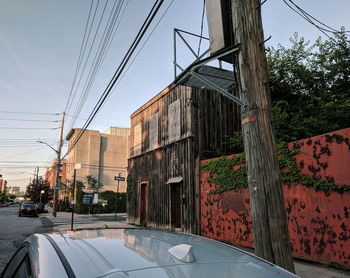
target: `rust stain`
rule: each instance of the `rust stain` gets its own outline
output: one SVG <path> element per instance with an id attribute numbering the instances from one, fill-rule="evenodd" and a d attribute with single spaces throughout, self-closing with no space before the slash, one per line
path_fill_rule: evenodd
<path id="1" fill-rule="evenodd" d="M 290 236 L 290 241 L 294 256 L 300 258 L 326 264 L 335 263 L 346 268 L 350 268 L 350 192 L 334 191 L 319 192 L 299 184 L 290 183 L 283 186 L 286 211 Z M 207 190 L 216 189 L 202 178 L 201 191 L 201 235 L 231 243 L 249 247 L 253 247 L 253 235 L 250 214 L 249 192 L 247 188 L 239 191 L 230 191 L 215 195 L 207 195 Z M 349 169 L 350 161 L 350 128 L 298 141 L 288 146 L 300 149 L 301 153 L 295 156 L 297 164 L 300 168 L 302 173 L 320 179 L 339 184 L 350 184 L 350 173 Z"/>

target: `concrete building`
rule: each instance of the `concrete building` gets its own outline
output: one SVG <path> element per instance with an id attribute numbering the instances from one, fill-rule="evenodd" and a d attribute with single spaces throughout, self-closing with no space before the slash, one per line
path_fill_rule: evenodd
<path id="1" fill-rule="evenodd" d="M 19 196 L 20 192 L 20 189 L 22 189 L 18 186 L 12 186 L 8 188 L 8 193 L 14 195 Z"/>
<path id="2" fill-rule="evenodd" d="M 117 182 L 113 179 L 120 173 L 122 177 L 127 177 L 128 140 L 130 133 L 130 128 L 122 128 L 112 127 L 101 133 L 96 130 L 86 130 L 75 145 L 75 139 L 79 136 L 81 129 L 72 129 L 67 136 L 69 153 L 67 156 L 67 179 L 73 180 L 74 170 L 74 165 L 80 163 L 82 168 L 77 170 L 77 180 L 83 180 L 86 176 L 91 175 L 97 179 L 100 183 L 104 185 L 103 191 L 108 190 L 117 191 Z M 119 183 L 119 192 L 126 192 L 126 181 Z"/>

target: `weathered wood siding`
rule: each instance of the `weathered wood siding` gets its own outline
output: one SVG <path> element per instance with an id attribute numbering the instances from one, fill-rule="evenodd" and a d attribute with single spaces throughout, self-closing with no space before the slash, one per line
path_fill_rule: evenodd
<path id="1" fill-rule="evenodd" d="M 226 152 L 227 146 L 224 142 L 227 136 L 233 136 L 234 132 L 239 130 L 239 116 L 236 106 L 229 100 L 223 97 L 216 92 L 181 86 L 173 86 L 164 90 L 132 114 L 131 121 L 129 172 L 131 179 L 129 179 L 129 193 L 134 195 L 135 205 L 128 205 L 128 219 L 129 223 L 143 224 L 140 219 L 141 193 L 142 184 L 146 184 L 147 190 L 147 203 L 146 220 L 147 226 L 169 229 L 173 228 L 171 224 L 172 217 L 171 208 L 171 185 L 166 183 L 170 178 L 182 177 L 181 183 L 179 183 L 181 199 L 179 210 L 181 211 L 181 230 L 186 232 L 199 233 L 199 160 L 217 155 Z"/>

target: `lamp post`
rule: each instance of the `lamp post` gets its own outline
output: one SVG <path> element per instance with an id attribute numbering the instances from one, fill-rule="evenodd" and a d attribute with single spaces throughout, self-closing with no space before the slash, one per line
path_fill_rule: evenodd
<path id="1" fill-rule="evenodd" d="M 71 224 L 71 230 L 73 231 L 74 216 L 75 204 L 76 203 L 75 196 L 75 191 L 76 175 L 76 171 L 81 168 L 81 164 L 79 163 L 77 164 L 75 164 L 74 171 L 73 183 L 72 198 L 72 207 Z"/>
<path id="2" fill-rule="evenodd" d="M 38 140 L 37 141 L 37 142 L 42 143 L 48 146 L 57 153 L 57 160 L 56 179 L 56 183 L 55 185 L 56 189 L 54 189 L 54 194 L 53 211 L 52 216 L 55 217 L 57 216 L 57 189 L 59 186 L 59 182 L 60 178 L 59 178 L 61 159 L 61 152 L 63 140 L 63 130 L 64 126 L 65 112 L 64 113 L 63 111 L 62 116 L 60 131 L 60 135 L 59 139 L 58 148 L 57 150 L 48 144 L 42 141 Z"/>

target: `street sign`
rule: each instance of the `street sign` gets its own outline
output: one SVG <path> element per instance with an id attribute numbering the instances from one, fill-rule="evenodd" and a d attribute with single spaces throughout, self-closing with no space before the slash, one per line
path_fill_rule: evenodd
<path id="1" fill-rule="evenodd" d="M 115 175 L 114 180 L 119 181 L 125 181 L 125 177 L 117 176 L 116 177 Z"/>
<path id="2" fill-rule="evenodd" d="M 92 193 L 87 193 L 83 194 L 83 204 L 92 204 L 93 198 L 94 198 L 94 194 Z"/>

